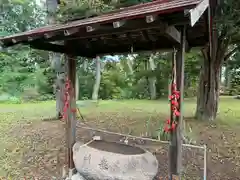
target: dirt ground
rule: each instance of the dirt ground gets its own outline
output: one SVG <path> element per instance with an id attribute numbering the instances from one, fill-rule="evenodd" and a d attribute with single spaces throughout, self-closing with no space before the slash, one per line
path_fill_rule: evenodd
<path id="1" fill-rule="evenodd" d="M 19 174 L 19 179 L 50 180 L 55 179 L 59 180 L 64 172 L 62 168 L 65 162 L 65 148 L 64 123 L 60 121 L 37 121 L 34 123 L 23 124 L 14 128 L 11 133 L 15 137 L 22 142 L 23 142 L 23 148 L 14 151 L 20 151 L 22 159 L 14 165 L 15 171 L 10 172 L 14 175 Z M 223 126 L 219 127 L 215 125 L 207 125 L 199 123 L 196 125 L 192 122 L 188 123 L 194 127 L 195 127 L 197 134 L 197 144 L 206 144 L 208 147 L 208 157 L 207 162 L 208 180 L 240 180 L 240 130 Z M 191 149 L 185 147 L 183 150 L 184 179 L 194 180 L 203 179 L 203 150 Z M 168 146 L 167 144 L 130 140 L 129 144 L 143 147 L 154 153 L 159 161 L 159 177 L 155 179 L 160 179 L 167 176 L 168 160 Z M 123 138 L 121 136 L 102 134 L 104 133 L 95 132 L 78 128 L 77 131 L 77 140 L 82 141 L 89 141 L 93 135 L 100 135 L 105 140 L 118 142 Z"/>

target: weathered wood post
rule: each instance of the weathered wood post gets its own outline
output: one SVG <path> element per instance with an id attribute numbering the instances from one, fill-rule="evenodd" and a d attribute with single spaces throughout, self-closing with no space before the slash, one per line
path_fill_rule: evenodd
<path id="1" fill-rule="evenodd" d="M 181 178 L 182 162 L 182 129 L 183 113 L 182 108 L 183 110 L 183 106 L 184 84 L 184 60 L 185 50 L 186 42 L 185 44 L 186 36 L 186 28 L 182 26 L 181 31 L 181 43 L 180 47 L 178 47 L 176 52 L 173 53 L 173 57 L 172 62 L 173 66 L 173 71 L 177 71 L 175 72 L 176 80 L 176 90 L 179 91 L 180 98 L 177 99 L 178 103 L 178 110 L 181 114 L 178 116 L 174 117 L 172 112 L 171 113 L 171 117 L 170 121 L 173 122 L 175 117 L 175 119 L 177 123 L 176 129 L 170 132 L 170 137 L 169 158 L 169 178 L 170 180 L 179 179 Z M 175 81 L 172 81 L 172 86 L 174 82 Z M 171 110 L 172 111 L 172 107 Z"/>
<path id="2" fill-rule="evenodd" d="M 66 125 L 66 135 L 67 155 L 67 167 L 69 171 L 70 177 L 73 169 L 74 170 L 73 156 L 72 149 L 73 146 L 76 141 L 76 96 L 75 88 L 76 78 L 76 61 L 73 55 L 68 55 L 70 54 L 66 55 L 67 71 L 67 81 L 69 84 L 69 94 L 68 103 L 69 105 L 67 110 Z"/>

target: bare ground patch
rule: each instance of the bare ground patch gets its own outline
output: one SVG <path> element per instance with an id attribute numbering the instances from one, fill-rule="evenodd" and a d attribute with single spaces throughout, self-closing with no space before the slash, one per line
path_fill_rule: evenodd
<path id="1" fill-rule="evenodd" d="M 61 179 L 62 167 L 65 162 L 65 148 L 64 123 L 57 121 L 40 121 L 33 123 L 23 124 L 14 128 L 11 133 L 18 141 L 22 145 L 16 149 L 13 148 L 16 146 L 10 146 L 7 150 L 18 154 L 20 163 L 12 161 L 13 165 L 12 170 L 8 173 L 18 180 L 22 178 L 31 179 L 35 178 L 43 180 L 54 179 Z M 222 126 L 209 126 L 202 123 L 190 122 L 197 134 L 198 139 L 198 143 L 207 144 L 208 148 L 208 179 L 213 180 L 236 180 L 240 179 L 240 171 L 239 167 L 240 163 L 239 155 L 240 151 L 240 130 L 237 128 L 233 128 Z M 203 171 L 203 151 L 185 148 L 183 160 L 186 179 L 202 179 Z M 129 143 L 137 146 L 141 146 L 153 152 L 159 160 L 159 176 L 163 177 L 167 175 L 168 161 L 168 145 L 164 144 L 148 142 L 139 142 L 134 140 Z M 141 120 L 141 114 L 133 120 L 129 121 L 127 119 L 121 120 L 129 128 L 117 126 L 119 118 L 115 118 L 113 115 L 107 117 L 103 115 L 97 122 L 92 121 L 91 125 L 96 124 L 97 127 L 102 127 L 116 131 L 126 132 L 130 129 L 133 129 L 134 134 L 138 135 L 141 130 L 136 123 L 129 123 Z M 86 141 L 90 140 L 93 134 L 100 135 L 105 139 L 112 141 L 118 141 L 123 137 L 89 131 L 78 128 L 77 131 L 77 140 Z M 104 122 L 100 120 L 104 118 Z M 136 129 L 133 128 L 136 124 Z M 91 116 L 87 119 L 90 120 Z"/>

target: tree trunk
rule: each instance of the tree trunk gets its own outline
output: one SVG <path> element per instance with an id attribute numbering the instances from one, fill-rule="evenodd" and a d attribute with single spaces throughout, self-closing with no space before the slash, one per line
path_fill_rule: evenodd
<path id="1" fill-rule="evenodd" d="M 149 83 L 150 97 L 152 100 L 156 99 L 156 78 L 155 76 L 151 76 L 149 79 Z M 154 60 L 152 56 L 152 54 L 149 59 L 149 63 L 150 67 L 149 65 L 151 71 L 154 71 L 155 69 L 155 65 Z"/>
<path id="2" fill-rule="evenodd" d="M 238 46 L 233 48 L 229 47 L 232 42 L 232 32 L 229 32 L 228 25 L 222 28 L 218 28 L 216 22 L 212 20 L 213 24 L 208 24 L 211 26 L 209 35 L 209 42 L 203 51 L 202 50 L 204 59 L 200 75 L 199 92 L 197 102 L 196 114 L 196 118 L 200 120 L 207 120 L 211 121 L 216 119 L 218 108 L 219 97 L 220 89 L 220 71 L 223 63 L 225 63 L 231 56 L 235 54 L 238 49 Z M 212 10 L 211 13 L 215 13 Z"/>
<path id="3" fill-rule="evenodd" d="M 64 72 L 65 68 L 63 67 L 61 62 L 63 61 L 64 55 L 57 54 L 55 53 L 50 59 L 50 60 L 55 62 L 54 63 L 53 69 L 55 69 L 56 75 L 56 82 L 55 80 L 56 86 L 56 113 L 57 119 L 60 119 L 62 117 L 62 113 L 64 105 L 64 90 L 65 74 Z"/>
<path id="4" fill-rule="evenodd" d="M 64 88 L 65 74 L 63 73 L 57 73 L 56 84 L 56 107 L 57 119 L 60 119 L 62 117 L 62 113 L 64 105 L 64 92 L 65 86 Z"/>
<path id="5" fill-rule="evenodd" d="M 127 63 L 131 76 L 133 73 L 132 60 L 132 56 L 130 55 L 128 55 L 127 59 Z"/>
<path id="6" fill-rule="evenodd" d="M 198 120 L 203 120 L 212 121 L 216 119 L 218 108 L 219 101 L 220 87 L 220 73 L 223 62 L 228 45 L 228 43 L 223 40 L 219 39 L 218 39 L 216 31 L 214 31 L 213 34 L 213 38 L 211 52 L 209 46 L 202 50 L 203 58 L 203 62 L 202 67 L 200 73 L 200 78 L 198 94 L 197 102 L 197 106 L 195 115 Z"/>
<path id="7" fill-rule="evenodd" d="M 200 78 L 197 102 L 196 118 L 199 120 L 206 120 L 211 121 L 215 120 L 215 119 L 217 115 L 219 96 L 220 85 L 219 87 L 220 79 L 220 67 L 217 67 L 212 63 L 205 59 L 200 73 Z"/>
<path id="8" fill-rule="evenodd" d="M 98 95 L 100 86 L 101 78 L 101 66 L 100 57 L 97 57 L 96 60 L 96 70 L 95 83 L 93 88 L 92 99 L 93 100 L 98 100 Z"/>
<path id="9" fill-rule="evenodd" d="M 227 65 L 225 71 L 225 78 L 224 76 L 225 80 L 225 87 L 229 90 L 231 87 L 231 85 L 232 73 L 229 65 Z"/>
<path id="10" fill-rule="evenodd" d="M 88 62 L 89 61 L 85 60 L 83 62 L 83 66 L 84 72 L 87 72 Z"/>
<path id="11" fill-rule="evenodd" d="M 55 80 L 56 86 L 56 108 L 56 116 L 59 120 L 62 116 L 63 104 L 64 89 L 63 91 L 64 85 L 64 79 L 62 79 L 62 71 L 63 69 L 61 61 L 61 55 L 57 53 L 49 53 L 49 59 L 51 63 L 53 69 L 55 69 L 56 75 L 56 82 Z M 53 24 L 56 22 L 55 19 L 55 14 L 57 10 L 58 6 L 58 4 L 57 0 L 46 0 L 46 6 L 48 14 L 47 18 L 48 24 Z"/>
<path id="12" fill-rule="evenodd" d="M 230 70 L 227 76 L 227 88 L 230 89 L 231 89 L 232 75 L 232 71 Z"/>
<path id="13" fill-rule="evenodd" d="M 202 67 L 200 73 L 200 78 L 198 94 L 197 102 L 197 106 L 195 116 L 199 120 L 212 121 L 216 119 L 218 108 L 219 103 L 220 85 L 220 80 L 221 68 L 223 64 L 227 60 L 233 55 L 236 50 L 236 47 L 228 53 L 228 48 L 230 44 L 231 38 L 227 37 L 227 31 L 222 31 L 219 36 L 217 31 L 216 24 L 214 24 L 211 32 L 211 36 L 210 43 L 202 50 L 203 58 L 203 62 Z"/>
<path id="14" fill-rule="evenodd" d="M 76 78 L 75 76 L 76 80 L 75 86 L 76 96 L 76 101 L 80 100 L 79 99 L 79 79 L 77 71 L 76 72 Z"/>

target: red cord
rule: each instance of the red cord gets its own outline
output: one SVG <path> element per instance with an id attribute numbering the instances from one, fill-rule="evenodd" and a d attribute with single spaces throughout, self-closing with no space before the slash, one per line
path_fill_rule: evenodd
<path id="1" fill-rule="evenodd" d="M 171 103 L 171 112 L 173 116 L 178 117 L 180 116 L 179 108 L 179 104 L 177 100 L 180 98 L 180 92 L 176 90 L 176 84 L 172 84 L 172 95 L 169 96 L 169 99 Z M 171 121 L 172 120 L 168 119 L 165 124 L 164 128 L 164 132 L 168 133 L 169 132 L 174 131 L 176 129 L 177 123 L 175 120 L 171 123 Z"/>
<path id="2" fill-rule="evenodd" d="M 66 120 L 67 118 L 67 112 L 69 107 L 70 93 L 71 86 L 70 85 L 70 81 L 67 77 L 65 84 L 65 87 L 64 92 L 65 90 L 64 97 L 64 104 L 63 113 L 62 120 Z"/>
<path id="3" fill-rule="evenodd" d="M 65 88 L 64 92 L 65 90 L 64 97 L 64 104 L 63 113 L 62 120 L 66 120 L 67 118 L 67 112 L 70 106 L 70 100 L 71 86 L 71 82 L 67 77 L 65 84 Z M 76 107 L 74 110 L 74 108 L 72 109 L 71 110 L 72 113 L 76 113 L 77 111 Z"/>

